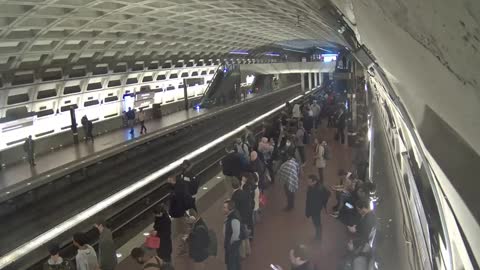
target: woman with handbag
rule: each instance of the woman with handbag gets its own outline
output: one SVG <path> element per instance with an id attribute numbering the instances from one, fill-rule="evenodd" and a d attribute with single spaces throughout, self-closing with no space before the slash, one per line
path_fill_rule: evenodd
<path id="1" fill-rule="evenodd" d="M 155 218 L 153 227 L 155 232 L 154 235 L 160 238 L 161 242 L 160 247 L 156 248 L 157 254 L 163 261 L 167 262 L 171 262 L 172 246 L 172 242 L 171 233 L 172 235 L 171 226 L 171 220 L 165 205 L 161 204 L 154 209 L 154 214 Z"/>

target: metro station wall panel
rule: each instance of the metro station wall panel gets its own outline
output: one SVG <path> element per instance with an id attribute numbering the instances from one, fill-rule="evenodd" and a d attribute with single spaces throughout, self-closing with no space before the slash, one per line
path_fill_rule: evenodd
<path id="1" fill-rule="evenodd" d="M 168 104 L 184 99 L 183 80 L 193 78 L 203 78 L 204 84 L 199 83 L 188 87 L 188 98 L 200 97 L 204 92 L 215 71 L 218 67 L 213 65 L 207 66 L 196 66 L 190 62 L 170 62 L 170 68 L 154 70 L 150 69 L 140 72 L 126 72 L 116 73 L 112 70 L 104 74 L 81 77 L 70 78 L 66 74 L 63 79 L 46 81 L 40 79 L 26 85 L 8 86 L 0 90 L 0 151 L 19 145 L 23 142 L 24 138 L 31 134 L 36 139 L 44 138 L 69 130 L 71 125 L 70 112 L 70 107 L 74 107 L 78 126 L 81 127 L 80 119 L 85 115 L 91 120 L 98 122 L 104 121 L 120 115 L 124 109 L 123 97 L 125 93 L 136 94 L 147 85 L 153 92 L 153 101 L 141 104 L 151 107 L 153 103 Z M 170 79 L 173 73 L 175 78 Z"/>

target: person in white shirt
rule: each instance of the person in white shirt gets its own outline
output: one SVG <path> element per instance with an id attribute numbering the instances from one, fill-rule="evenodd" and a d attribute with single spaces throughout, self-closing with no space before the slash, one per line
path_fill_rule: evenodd
<path id="1" fill-rule="evenodd" d="M 78 251 L 75 259 L 76 261 L 76 270 L 95 270 L 99 269 L 96 252 L 91 246 L 87 244 L 88 241 L 86 235 L 80 232 L 73 235 L 73 243 L 78 249 Z"/>

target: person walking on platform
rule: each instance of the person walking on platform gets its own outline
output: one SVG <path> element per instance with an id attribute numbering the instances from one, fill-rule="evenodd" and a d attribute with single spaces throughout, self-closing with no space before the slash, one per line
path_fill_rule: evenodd
<path id="1" fill-rule="evenodd" d="M 27 139 L 25 141 L 23 145 L 23 148 L 26 154 L 27 154 L 27 158 L 30 165 L 31 166 L 36 166 L 35 161 L 35 141 L 33 140 L 31 135 L 29 135 Z"/>
<path id="2" fill-rule="evenodd" d="M 127 118 L 128 126 L 130 129 L 130 134 L 134 135 L 134 130 L 135 116 L 135 112 L 130 106 L 126 114 Z"/>
<path id="3" fill-rule="evenodd" d="M 278 181 L 284 184 L 284 188 L 287 199 L 287 205 L 284 211 L 291 211 L 294 207 L 294 198 L 295 192 L 297 192 L 299 188 L 299 181 L 300 167 L 296 160 L 291 156 L 288 160 L 281 165 L 276 178 Z"/>
<path id="4" fill-rule="evenodd" d="M 292 110 L 292 118 L 293 118 L 298 121 L 302 116 L 300 105 L 301 104 L 295 103 Z"/>
<path id="5" fill-rule="evenodd" d="M 308 179 L 308 187 L 306 199 L 306 206 L 305 213 L 307 218 L 311 218 L 315 229 L 315 239 L 321 240 L 321 210 L 324 209 L 326 210 L 327 203 L 330 196 L 330 192 L 324 185 L 322 179 L 318 179 L 317 175 L 310 175 Z"/>
<path id="6" fill-rule="evenodd" d="M 161 242 L 160 248 L 157 249 L 157 254 L 163 261 L 167 262 L 171 262 L 172 246 L 172 235 L 171 220 L 165 205 L 162 204 L 154 208 L 154 223 L 153 228 L 156 233 L 154 234 L 160 238 Z"/>
<path id="7" fill-rule="evenodd" d="M 138 114 L 138 121 L 139 121 L 141 126 L 140 130 L 140 134 L 147 133 L 147 128 L 145 126 L 145 117 L 146 119 L 145 111 L 141 108 Z"/>
<path id="8" fill-rule="evenodd" d="M 106 221 L 103 219 L 99 219 L 95 224 L 95 226 L 99 232 L 98 252 L 99 252 L 98 256 L 98 260 L 99 264 L 101 270 L 114 270 L 117 264 L 116 250 L 112 235 L 112 231 L 106 227 Z"/>
<path id="9" fill-rule="evenodd" d="M 340 139 L 341 144 L 344 144 L 345 142 L 345 134 L 346 120 L 346 116 L 343 108 L 341 108 L 339 112 L 339 114 L 336 119 L 336 124 L 337 132 L 335 136 L 337 141 Z"/>
<path id="10" fill-rule="evenodd" d="M 240 218 L 236 209 L 235 204 L 232 200 L 228 200 L 224 202 L 223 210 L 226 217 L 224 224 L 224 245 L 225 263 L 227 267 L 227 270 L 241 270 L 240 250 L 241 242 L 241 225 Z"/>
<path id="11" fill-rule="evenodd" d="M 48 260 L 44 263 L 43 270 L 73 270 L 73 266 L 70 262 L 70 261 L 66 260 L 59 255 L 60 248 L 58 243 L 51 243 L 49 244 L 48 245 L 48 249 L 50 256 Z"/>
<path id="12" fill-rule="evenodd" d="M 73 245 L 79 249 L 75 258 L 76 264 L 76 270 L 96 270 L 99 268 L 97 260 L 97 256 L 95 251 L 88 243 L 87 238 L 85 234 L 80 232 L 81 233 L 75 233 L 73 237 Z"/>

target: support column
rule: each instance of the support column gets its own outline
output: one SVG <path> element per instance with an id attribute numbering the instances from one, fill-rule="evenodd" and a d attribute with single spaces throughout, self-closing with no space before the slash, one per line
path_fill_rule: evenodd
<path id="1" fill-rule="evenodd" d="M 305 77 L 304 73 L 300 73 L 301 81 L 301 89 L 304 93 L 305 89 Z"/>
<path id="2" fill-rule="evenodd" d="M 318 73 L 314 73 L 314 87 L 317 87 L 318 85 Z"/>
<path id="3" fill-rule="evenodd" d="M 321 72 L 318 73 L 319 79 L 319 85 L 322 85 L 323 81 L 323 76 Z"/>
<path id="4" fill-rule="evenodd" d="M 307 90 L 311 90 L 313 88 L 312 85 L 312 75 L 311 77 L 312 73 L 308 73 L 308 85 L 309 89 Z"/>

